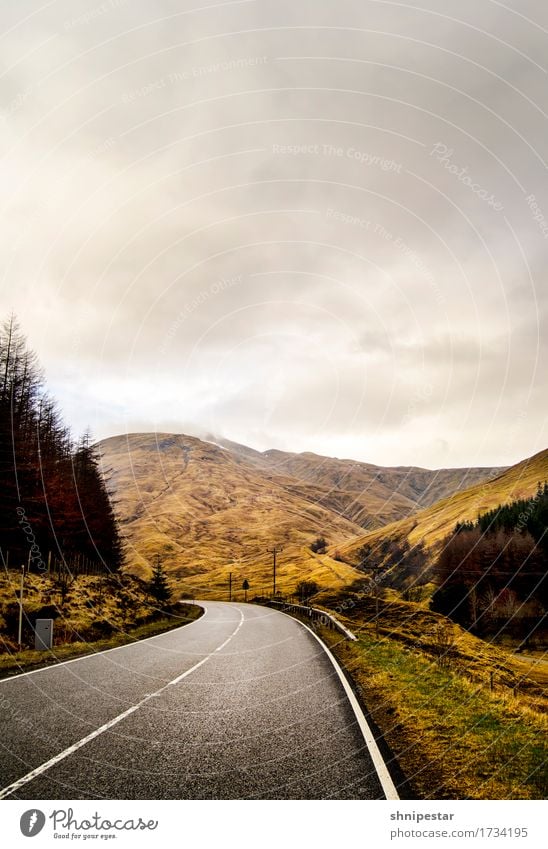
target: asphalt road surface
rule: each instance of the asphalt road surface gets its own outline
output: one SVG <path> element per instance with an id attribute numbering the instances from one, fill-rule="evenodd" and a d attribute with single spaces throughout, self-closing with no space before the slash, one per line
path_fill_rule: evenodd
<path id="1" fill-rule="evenodd" d="M 204 615 L 193 623 L 145 641 L 0 682 L 0 799 L 374 799 L 386 798 L 356 718 L 333 665 L 315 638 L 298 622 L 278 612 L 253 605 L 206 602 Z"/>

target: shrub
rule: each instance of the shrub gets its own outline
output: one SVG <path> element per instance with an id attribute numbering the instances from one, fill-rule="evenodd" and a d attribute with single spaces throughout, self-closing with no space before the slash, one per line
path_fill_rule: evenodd
<path id="1" fill-rule="evenodd" d="M 310 550 L 315 553 L 321 553 L 319 554 L 325 553 L 327 546 L 327 540 L 323 537 L 318 537 L 310 544 Z"/>
<path id="2" fill-rule="evenodd" d="M 318 585 L 315 581 L 300 581 L 296 588 L 296 592 L 302 602 L 306 601 L 312 596 L 316 594 L 320 589 Z"/>

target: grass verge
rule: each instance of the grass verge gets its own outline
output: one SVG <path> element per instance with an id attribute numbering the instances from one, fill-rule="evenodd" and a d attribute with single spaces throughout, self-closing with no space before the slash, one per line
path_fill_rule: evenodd
<path id="1" fill-rule="evenodd" d="M 450 669 L 440 668 L 435 661 L 387 637 L 377 641 L 372 635 L 362 634 L 356 643 L 344 641 L 328 629 L 321 629 L 320 634 L 354 681 L 358 692 L 417 796 L 429 799 L 545 799 L 548 789 L 546 733 L 548 729 L 548 719 L 519 699 L 504 693 L 492 693 Z"/>
<path id="2" fill-rule="evenodd" d="M 123 630 L 106 638 L 90 642 L 85 641 L 68 643 L 56 646 L 49 652 L 28 649 L 18 652 L 5 652 L 0 655 L 0 679 L 10 677 L 19 673 L 54 665 L 63 661 L 93 654 L 110 649 L 136 642 L 185 625 L 199 618 L 204 613 L 203 608 L 193 604 L 185 604 L 181 616 L 171 615 L 167 618 L 161 618 L 136 627 Z"/>

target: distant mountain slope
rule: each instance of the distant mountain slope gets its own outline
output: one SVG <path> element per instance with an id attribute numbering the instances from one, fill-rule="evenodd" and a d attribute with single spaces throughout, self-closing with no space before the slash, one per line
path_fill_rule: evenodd
<path id="1" fill-rule="evenodd" d="M 235 581 L 253 575 L 256 584 L 270 589 L 272 565 L 268 549 L 275 544 L 284 546 L 280 575 L 296 584 L 301 577 L 312 577 L 325 587 L 342 586 L 358 577 L 352 566 L 311 552 L 308 546 L 318 536 L 324 536 L 333 549 L 362 534 L 364 527 L 374 528 L 417 512 L 421 499 L 429 498 L 435 490 L 461 485 L 468 477 L 488 476 L 494 470 L 444 470 L 440 472 L 403 468 L 385 469 L 374 465 L 307 454 L 296 455 L 277 451 L 258 452 L 247 447 L 212 438 L 208 442 L 184 435 L 147 433 L 113 437 L 99 443 L 105 469 L 110 469 L 110 483 L 126 543 L 128 568 L 142 575 L 148 574 L 153 558 L 159 553 L 173 576 L 191 581 L 196 588 L 225 585 L 232 570 Z"/>
<path id="2" fill-rule="evenodd" d="M 407 540 L 412 546 L 420 544 L 429 550 L 435 550 L 438 545 L 454 528 L 458 521 L 476 520 L 478 514 L 518 499 L 532 496 L 536 493 L 538 482 L 548 481 L 548 449 L 511 467 L 494 478 L 461 491 L 439 501 L 409 518 L 392 523 L 382 528 L 356 538 L 342 548 L 343 555 L 351 560 L 355 559 L 358 550 L 366 545 L 373 549 L 381 545 L 386 541 L 398 541 Z"/>
<path id="3" fill-rule="evenodd" d="M 431 470 L 417 467 L 383 467 L 358 461 L 325 457 L 309 452 L 297 454 L 275 450 L 271 450 L 261 453 L 227 440 L 218 439 L 219 443 L 242 461 L 280 476 L 288 476 L 310 487 L 309 496 L 321 499 L 320 503 L 365 527 L 381 526 L 409 515 L 457 491 L 490 479 L 505 471 L 505 467 L 497 467 Z M 302 488 L 300 493 L 306 498 L 305 492 Z"/>
<path id="4" fill-rule="evenodd" d="M 187 436 L 167 434 L 133 434 L 108 439 L 99 444 L 105 469 L 110 469 L 110 483 L 127 546 L 129 567 L 143 575 L 148 574 L 149 566 L 156 554 L 161 554 L 168 570 L 177 578 L 196 576 L 196 585 L 202 585 L 200 575 L 210 575 L 232 563 L 236 573 L 243 568 L 241 563 L 251 562 L 253 571 L 265 572 L 265 581 L 270 580 L 271 560 L 268 550 L 273 544 L 284 544 L 284 560 L 303 559 L 302 549 L 321 533 L 334 543 L 360 533 L 360 527 L 328 510 L 300 497 L 250 465 L 240 463 L 227 451 L 213 444 Z M 330 585 L 342 585 L 353 577 L 353 570 L 345 564 L 329 577 Z"/>

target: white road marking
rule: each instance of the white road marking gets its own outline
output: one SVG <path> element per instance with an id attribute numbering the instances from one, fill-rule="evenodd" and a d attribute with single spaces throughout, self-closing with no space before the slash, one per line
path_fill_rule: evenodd
<path id="1" fill-rule="evenodd" d="M 4 799 L 54 766 L 102 734 L 115 726 L 135 712 L 152 699 L 157 697 L 171 687 L 179 683 L 208 661 L 234 638 L 241 628 L 244 621 L 244 615 L 240 609 L 236 608 L 240 614 L 240 620 L 237 626 L 227 640 L 221 645 L 192 667 L 156 691 L 147 695 L 136 704 L 92 732 L 46 762 L 25 775 L 0 791 L 0 800 Z"/>
<path id="2" fill-rule="evenodd" d="M 128 649 L 136 645 L 157 639 L 164 636 L 169 633 L 174 633 L 183 628 L 187 628 L 200 621 L 200 618 L 168 631 L 164 631 L 150 637 L 141 639 L 122 645 L 74 658 L 64 661 L 59 661 L 43 667 L 0 679 L 0 685 L 23 677 L 57 669 L 58 668 L 72 663 L 81 662 L 106 654 L 124 649 Z M 199 602 L 196 602 L 197 606 L 203 607 L 204 615 L 207 614 L 207 607 Z"/>
<path id="3" fill-rule="evenodd" d="M 336 659 L 327 646 L 316 633 L 303 622 L 278 610 L 274 612 L 281 613 L 299 624 L 309 632 L 320 645 L 330 660 L 341 682 L 349 700 L 376 771 L 387 800 L 399 800 L 399 795 L 388 770 L 366 718 L 356 697 Z"/>

